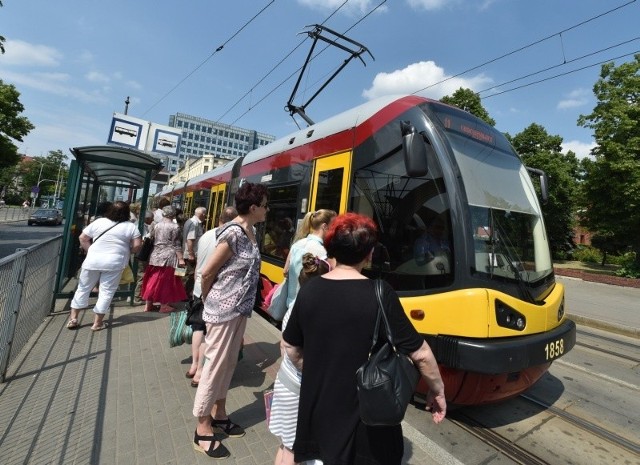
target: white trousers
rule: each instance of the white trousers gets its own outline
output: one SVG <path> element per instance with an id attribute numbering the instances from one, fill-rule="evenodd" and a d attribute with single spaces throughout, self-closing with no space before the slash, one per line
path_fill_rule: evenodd
<path id="1" fill-rule="evenodd" d="M 82 309 L 88 307 L 90 293 L 95 286 L 99 281 L 99 286 L 98 299 L 93 311 L 99 314 L 106 314 L 108 311 L 115 293 L 118 288 L 123 270 L 107 271 L 81 269 L 78 285 L 70 306 L 75 309 Z"/>

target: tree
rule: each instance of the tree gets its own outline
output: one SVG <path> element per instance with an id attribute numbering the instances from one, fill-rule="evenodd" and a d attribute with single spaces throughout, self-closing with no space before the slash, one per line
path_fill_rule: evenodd
<path id="1" fill-rule="evenodd" d="M 4 44 L 5 40 L 5 37 L 1 35 L 0 36 L 0 51 L 3 55 L 5 52 Z M 1 0 L 0 3 L 0 7 L 4 6 L 3 5 Z"/>
<path id="2" fill-rule="evenodd" d="M 56 183 L 59 179 L 64 180 L 67 176 L 68 170 L 64 162 L 66 157 L 60 149 L 55 151 L 50 151 L 47 157 L 42 157 L 26 158 L 22 160 L 17 170 L 22 182 L 22 196 L 26 198 L 30 194 L 32 186 L 37 186 L 39 181 L 39 195 L 53 195 L 58 184 L 58 191 L 60 191 L 60 182 Z"/>
<path id="3" fill-rule="evenodd" d="M 17 146 L 12 143 L 12 139 L 22 142 L 22 138 L 28 134 L 34 127 L 28 119 L 23 116 L 18 115 L 25 110 L 19 99 L 20 94 L 13 85 L 5 84 L 0 79 L 0 169 L 14 165 L 20 160 L 17 150 Z"/>
<path id="4" fill-rule="evenodd" d="M 545 171 L 549 179 L 549 201 L 541 206 L 552 252 L 556 258 L 573 247 L 573 227 L 575 222 L 576 200 L 579 169 L 579 162 L 573 151 L 565 155 L 561 153 L 562 136 L 551 135 L 540 125 L 533 123 L 515 136 L 510 138 L 513 146 L 520 155 L 526 165 Z"/>
<path id="5" fill-rule="evenodd" d="M 602 66 L 600 76 L 593 89 L 598 102 L 591 114 L 579 116 L 578 125 L 593 129 L 597 146 L 592 151 L 595 161 L 584 165 L 586 173 L 583 189 L 586 205 L 583 222 L 591 231 L 606 233 L 614 242 L 627 244 L 636 252 L 635 267 L 640 268 L 640 183 L 640 54 L 636 54 L 633 60 L 616 67 L 614 63 L 608 63 Z"/>
<path id="6" fill-rule="evenodd" d="M 478 93 L 473 92 L 471 89 L 466 89 L 461 87 L 454 92 L 452 96 L 446 96 L 440 99 L 441 102 L 457 107 L 472 114 L 481 119 L 490 125 L 495 127 L 495 120 L 492 119 L 486 109 L 482 106 L 481 99 Z"/>

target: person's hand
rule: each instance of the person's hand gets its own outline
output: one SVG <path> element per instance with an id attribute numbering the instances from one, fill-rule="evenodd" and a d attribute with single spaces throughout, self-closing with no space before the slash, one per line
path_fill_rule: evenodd
<path id="1" fill-rule="evenodd" d="M 443 392 L 436 394 L 429 392 L 426 399 L 426 410 L 431 412 L 434 423 L 438 424 L 443 421 L 446 415 L 447 405 L 445 397 Z"/>

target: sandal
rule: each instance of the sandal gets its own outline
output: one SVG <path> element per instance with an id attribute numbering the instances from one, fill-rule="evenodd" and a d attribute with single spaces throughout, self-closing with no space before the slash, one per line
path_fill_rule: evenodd
<path id="1" fill-rule="evenodd" d="M 187 373 L 186 371 L 185 377 L 190 379 L 194 378 L 195 374 L 194 372 L 193 374 L 188 371 Z"/>
<path id="2" fill-rule="evenodd" d="M 100 331 L 108 327 L 109 324 L 105 322 L 103 322 L 100 326 L 96 327 L 92 326 L 91 329 L 91 330 L 95 332 Z"/>
<path id="3" fill-rule="evenodd" d="M 230 453 L 228 449 L 224 446 L 220 440 L 215 434 L 211 436 L 202 436 L 198 434 L 196 429 L 194 436 L 194 449 L 205 454 L 210 457 L 218 459 L 223 459 L 229 457 Z M 206 450 L 200 446 L 199 441 L 209 441 L 210 443 L 208 450 Z M 217 441 L 218 443 L 218 447 L 213 447 Z"/>
<path id="4" fill-rule="evenodd" d="M 243 437 L 246 433 L 244 429 L 240 426 L 232 422 L 229 418 L 222 420 L 217 420 L 211 417 L 211 426 L 222 431 L 229 437 L 238 438 Z"/>
<path id="5" fill-rule="evenodd" d="M 194 380 L 192 380 L 190 384 L 192 386 L 190 387 L 197 388 L 199 386 L 199 382 Z"/>
<path id="6" fill-rule="evenodd" d="M 76 319 L 70 319 L 67 324 L 67 328 L 71 330 L 76 329 L 80 326 L 78 320 Z"/>

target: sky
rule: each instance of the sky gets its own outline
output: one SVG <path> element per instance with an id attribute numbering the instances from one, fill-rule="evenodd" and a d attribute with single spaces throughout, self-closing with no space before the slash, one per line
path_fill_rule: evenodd
<path id="1" fill-rule="evenodd" d="M 603 63 L 613 61 L 618 65 L 631 60 L 640 50 L 640 1 L 632 0 L 224 0 L 185 0 L 178 2 L 151 0 L 3 0 L 0 10 L 0 35 L 4 36 L 6 53 L 0 56 L 0 80 L 17 88 L 25 115 L 36 127 L 18 145 L 20 153 L 42 157 L 55 149 L 70 156 L 68 148 L 106 144 L 113 112 L 123 113 L 129 97 L 128 115 L 166 125 L 170 115 L 178 112 L 282 137 L 306 125 L 299 117 L 295 121 L 285 109 L 313 42 L 308 33 L 318 23 L 327 28 L 321 36 L 335 41 L 332 30 L 355 42 L 338 41 L 354 51 L 368 50 L 350 61 L 306 107 L 306 113 L 315 123 L 379 96 L 390 94 L 415 94 L 439 100 L 462 86 L 478 92 L 497 129 L 515 135 L 534 123 L 563 138 L 563 147 L 585 158 L 594 145 L 592 130 L 577 126 L 578 115 L 591 113 L 597 101 L 592 93 Z M 303 106 L 351 54 L 319 40 L 292 102 Z"/>

